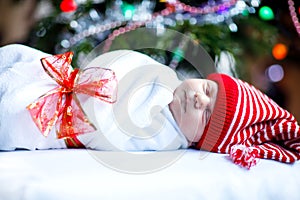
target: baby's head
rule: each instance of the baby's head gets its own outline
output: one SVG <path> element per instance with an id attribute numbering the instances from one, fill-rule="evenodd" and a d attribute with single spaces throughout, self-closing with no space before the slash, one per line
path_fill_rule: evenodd
<path id="1" fill-rule="evenodd" d="M 227 108 L 231 109 L 232 101 L 236 96 L 236 83 L 232 78 L 226 75 L 216 73 L 208 76 L 207 79 L 188 79 L 184 81 L 178 86 L 174 92 L 174 98 L 169 107 L 180 129 L 187 139 L 190 145 L 194 145 L 198 148 L 206 149 L 210 150 L 219 137 L 224 128 L 227 130 L 226 123 L 227 118 L 232 115 L 233 111 L 229 112 Z M 209 146 L 205 147 L 208 142 Z"/>
<path id="2" fill-rule="evenodd" d="M 190 145 L 191 144 L 199 141 L 206 125 L 208 124 L 212 113 L 214 109 L 218 91 L 218 86 L 216 82 L 206 79 L 187 79 L 178 86 L 174 92 L 174 97 L 172 101 L 169 106 L 172 113 L 179 127 L 187 139 Z"/>

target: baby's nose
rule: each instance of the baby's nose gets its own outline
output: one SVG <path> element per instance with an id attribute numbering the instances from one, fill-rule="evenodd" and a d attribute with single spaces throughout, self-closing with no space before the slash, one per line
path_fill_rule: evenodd
<path id="1" fill-rule="evenodd" d="M 204 93 L 196 92 L 194 96 L 195 100 L 195 108 L 199 109 L 204 107 L 208 107 L 207 106 L 210 102 L 210 98 L 205 94 Z"/>

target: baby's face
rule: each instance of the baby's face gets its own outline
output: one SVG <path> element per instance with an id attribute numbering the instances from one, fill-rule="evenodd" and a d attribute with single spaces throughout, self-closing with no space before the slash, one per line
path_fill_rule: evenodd
<path id="1" fill-rule="evenodd" d="M 201 137 L 205 127 L 209 120 L 214 108 L 217 94 L 218 90 L 218 86 L 216 82 L 205 79 L 187 79 L 178 86 L 174 92 L 173 101 L 168 105 L 179 127 L 189 142 L 189 144 L 199 141 Z"/>

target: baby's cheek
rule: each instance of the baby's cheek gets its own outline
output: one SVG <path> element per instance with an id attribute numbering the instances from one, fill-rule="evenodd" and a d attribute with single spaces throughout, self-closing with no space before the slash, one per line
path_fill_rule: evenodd
<path id="1" fill-rule="evenodd" d="M 177 122 L 178 126 L 181 126 L 179 125 L 182 119 L 180 118 L 182 118 L 181 115 L 182 113 L 181 112 L 179 103 L 177 99 L 175 98 L 169 105 L 169 107 L 175 121 Z"/>
<path id="2" fill-rule="evenodd" d="M 201 118 L 199 114 L 200 113 L 190 113 L 189 115 L 183 116 L 183 119 L 181 127 L 182 127 L 182 131 L 190 141 L 194 142 L 198 142 L 200 138 L 204 128 L 201 123 Z"/>

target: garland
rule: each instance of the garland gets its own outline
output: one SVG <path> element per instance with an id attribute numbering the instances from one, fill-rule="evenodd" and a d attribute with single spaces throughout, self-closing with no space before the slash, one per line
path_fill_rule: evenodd
<path id="1" fill-rule="evenodd" d="M 113 40 L 117 37 L 123 34 L 137 29 L 143 26 L 148 22 L 152 21 L 156 18 L 160 16 L 160 17 L 164 17 L 174 13 L 177 11 L 182 11 L 187 12 L 193 14 L 197 14 L 201 15 L 219 12 L 223 11 L 235 5 L 238 1 L 239 0 L 233 0 L 216 5 L 210 6 L 207 5 L 202 8 L 200 8 L 188 5 L 178 0 L 174 1 L 169 0 L 168 2 L 167 0 L 167 7 L 161 11 L 153 14 L 151 19 L 141 22 L 135 22 L 125 27 L 122 27 L 113 31 L 108 37 L 108 38 L 105 43 L 104 48 L 104 52 L 106 52 L 109 50 Z"/>
<path id="2" fill-rule="evenodd" d="M 297 16 L 296 10 L 294 5 L 294 1 L 292 0 L 288 0 L 289 9 L 291 18 L 293 22 L 294 25 L 299 37 L 300 37 L 300 25 L 299 20 Z"/>

